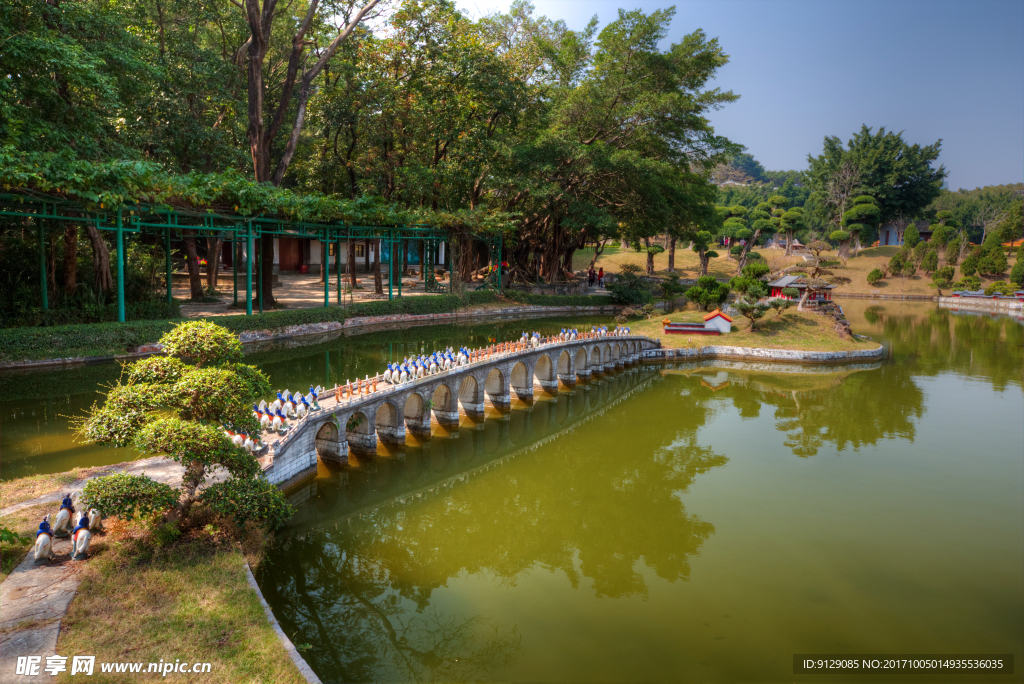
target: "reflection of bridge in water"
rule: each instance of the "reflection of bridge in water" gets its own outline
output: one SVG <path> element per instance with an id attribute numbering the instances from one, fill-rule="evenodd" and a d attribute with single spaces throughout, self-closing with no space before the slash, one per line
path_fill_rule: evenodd
<path id="1" fill-rule="evenodd" d="M 299 510 L 287 525 L 291 528 L 311 526 L 367 514 L 383 506 L 401 505 L 445 492 L 460 482 L 467 482 L 476 475 L 501 466 L 509 460 L 538 448 L 577 429 L 637 392 L 644 391 L 659 374 L 657 369 L 634 368 L 597 380 L 582 388 L 508 410 L 490 409 L 487 418 L 463 417 L 459 430 L 447 437 L 425 441 L 414 445 L 384 445 L 377 457 L 353 455 L 347 467 L 332 467 L 329 477 L 310 480 L 288 492 L 289 499 Z M 442 426 L 438 432 L 448 432 Z"/>
<path id="2" fill-rule="evenodd" d="M 451 429 L 458 427 L 461 416 L 480 420 L 489 406 L 503 412 L 511 407 L 513 399 L 530 404 L 536 391 L 546 396 L 639 362 L 644 351 L 660 346 L 659 342 L 643 336 L 606 336 L 546 344 L 536 348 L 490 354 L 481 360 L 454 369 L 366 395 L 339 399 L 333 389 L 324 392 L 319 403 L 323 409 L 294 424 L 285 437 L 269 437 L 270 456 L 263 469 L 269 481 L 283 486 L 298 481 L 315 473 L 318 460 L 325 463 L 347 463 L 349 453 L 369 455 L 376 453 L 378 443 L 402 447 L 408 434 L 418 439 L 430 439 L 432 424 Z"/>

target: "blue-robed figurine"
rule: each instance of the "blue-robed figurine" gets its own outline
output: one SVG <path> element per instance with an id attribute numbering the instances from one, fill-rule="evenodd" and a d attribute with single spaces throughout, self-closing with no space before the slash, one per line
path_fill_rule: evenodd
<path id="1" fill-rule="evenodd" d="M 37 537 L 41 534 L 46 534 L 52 537 L 52 533 L 50 524 L 47 515 L 40 524 L 37 533 Z"/>
<path id="2" fill-rule="evenodd" d="M 72 539 L 78 531 L 82 529 L 88 529 L 89 525 L 89 519 L 87 515 L 83 513 L 79 520 L 77 526 L 72 530 Z"/>
<path id="3" fill-rule="evenodd" d="M 67 496 L 62 500 L 61 507 L 62 509 L 66 509 L 70 512 L 73 513 L 75 509 L 74 508 L 71 496 Z"/>

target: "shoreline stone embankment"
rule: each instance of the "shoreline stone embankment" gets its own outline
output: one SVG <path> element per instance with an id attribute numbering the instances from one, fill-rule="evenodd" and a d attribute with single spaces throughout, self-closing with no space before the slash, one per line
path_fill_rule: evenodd
<path id="1" fill-rule="evenodd" d="M 662 348 L 643 352 L 644 361 L 722 359 L 726 360 L 763 361 L 804 364 L 830 364 L 881 359 L 885 354 L 885 348 L 883 344 L 873 349 L 861 350 L 815 351 L 710 345 L 696 348 Z"/>

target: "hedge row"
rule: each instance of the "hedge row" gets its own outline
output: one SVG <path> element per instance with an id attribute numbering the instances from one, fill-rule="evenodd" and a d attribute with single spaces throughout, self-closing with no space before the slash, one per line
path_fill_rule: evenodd
<path id="1" fill-rule="evenodd" d="M 295 325 L 336 321 L 341 322 L 351 317 L 405 314 L 413 315 L 450 312 L 466 306 L 494 303 L 502 301 L 541 306 L 595 306 L 612 304 L 610 297 L 539 295 L 511 292 L 501 301 L 493 291 L 467 293 L 462 297 L 451 295 L 421 296 L 361 303 L 347 308 L 332 307 L 273 311 L 249 316 L 241 315 L 215 317 L 210 320 L 238 334 L 246 331 L 272 329 Z M 0 328 L 0 362 L 60 358 L 105 356 L 127 353 L 142 345 L 156 342 L 166 332 L 173 328 L 182 319 L 166 319 L 47 327 Z"/>

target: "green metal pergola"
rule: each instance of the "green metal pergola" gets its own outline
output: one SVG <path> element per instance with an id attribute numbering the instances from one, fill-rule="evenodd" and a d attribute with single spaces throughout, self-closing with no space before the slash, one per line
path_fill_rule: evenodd
<path id="1" fill-rule="evenodd" d="M 445 288 L 435 278 L 435 257 L 439 245 L 451 239 L 446 231 L 427 225 L 364 226 L 341 223 L 318 223 L 286 220 L 272 217 L 193 211 L 142 204 L 132 204 L 109 210 L 89 208 L 84 204 L 58 197 L 32 192 L 19 193 L 0 193 L 0 216 L 33 220 L 37 231 L 40 255 L 41 308 L 48 309 L 46 260 L 44 235 L 50 226 L 65 221 L 116 232 L 118 321 L 125 321 L 124 283 L 127 258 L 124 234 L 143 233 L 162 237 L 165 255 L 166 298 L 172 302 L 172 273 L 171 246 L 172 232 L 189 230 L 192 237 L 221 238 L 231 243 L 234 299 L 237 304 L 238 286 L 238 262 L 236 244 L 245 241 L 245 294 L 247 315 L 253 314 L 253 266 L 256 238 L 308 238 L 335 245 L 337 304 L 342 303 L 341 245 L 343 240 L 379 240 L 388 246 L 388 298 L 396 297 L 394 272 L 396 260 L 401 265 L 404 245 L 410 240 L 419 241 L 425 289 L 429 292 L 443 292 Z M 502 236 L 470 234 L 472 238 L 487 244 L 492 273 L 482 287 L 501 289 L 500 265 L 502 261 Z M 324 297 L 324 307 L 329 307 L 330 272 L 325 258 Z M 257 308 L 262 312 L 262 267 L 257 272 Z M 403 296 L 400 276 L 397 281 L 397 297 Z"/>

